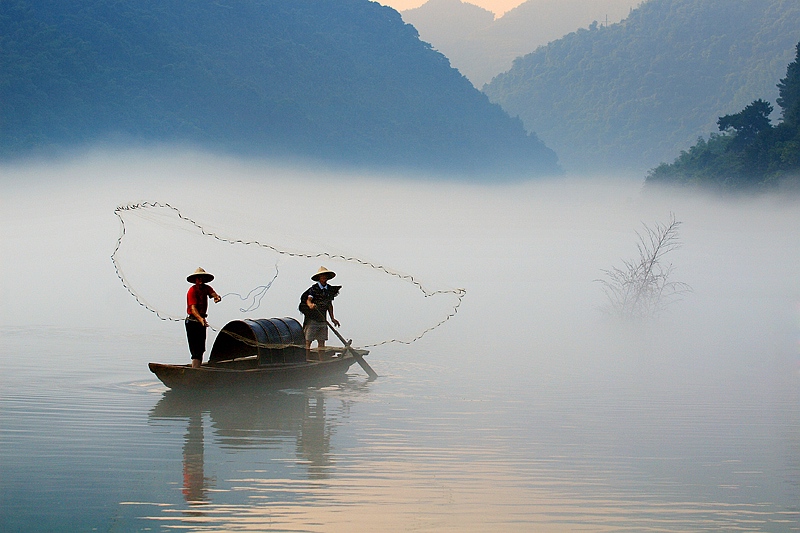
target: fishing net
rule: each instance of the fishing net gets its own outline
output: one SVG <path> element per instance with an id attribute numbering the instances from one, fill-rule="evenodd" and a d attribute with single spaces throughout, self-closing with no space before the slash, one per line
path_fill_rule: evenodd
<path id="1" fill-rule="evenodd" d="M 147 277 L 140 274 L 142 270 L 147 270 L 151 279 L 177 280 L 182 283 L 180 290 L 186 291 L 184 279 L 188 272 L 177 274 L 176 261 L 168 259 L 168 255 L 186 255 L 188 250 L 202 248 L 211 242 L 225 247 L 208 252 L 212 257 L 225 256 L 229 263 L 219 262 L 219 272 L 227 271 L 234 264 L 239 271 L 235 275 L 237 282 L 253 288 L 248 291 L 218 291 L 225 301 L 239 301 L 238 312 L 247 313 L 259 309 L 282 272 L 280 265 L 282 259 L 304 259 L 310 265 L 322 262 L 338 265 L 337 272 L 346 271 L 351 279 L 358 277 L 360 287 L 373 294 L 379 294 L 384 310 L 365 313 L 368 320 L 380 321 L 376 318 L 390 314 L 393 320 L 401 321 L 411 330 L 401 337 L 386 338 L 361 346 L 365 348 L 393 343 L 412 344 L 430 332 L 442 326 L 457 314 L 467 291 L 461 288 L 431 290 L 415 276 L 389 267 L 383 264 L 344 253 L 297 251 L 260 240 L 231 237 L 225 234 L 224 230 L 208 224 L 202 224 L 168 203 L 156 202 L 142 202 L 117 206 L 114 212 L 120 222 L 120 233 L 111 257 L 117 277 L 138 304 L 165 321 L 184 321 L 186 314 L 174 302 L 179 300 L 173 291 L 158 291 L 146 297 L 136 286 L 148 284 Z M 448 297 L 451 302 L 438 316 L 429 312 L 421 312 L 418 306 L 413 312 L 404 313 L 390 303 L 396 295 L 402 292 L 396 287 L 388 287 L 386 282 L 389 278 L 395 280 L 426 300 L 436 296 Z M 306 283 L 309 266 L 304 266 L 303 277 L 294 282 L 291 294 L 286 290 L 277 298 L 282 304 L 276 314 L 285 314 L 289 302 L 294 303 L 293 312 L 299 302 L 296 297 L 307 287 L 296 284 Z M 133 215 L 153 225 L 157 229 L 139 237 L 132 236 L 126 221 Z M 134 276 L 122 266 L 136 262 L 134 255 L 124 253 L 129 240 L 140 256 L 150 257 L 150 261 L 130 270 L 136 272 Z M 245 249 L 257 249 L 265 255 L 254 260 L 252 255 L 246 257 L 240 252 Z M 270 259 L 269 266 L 264 263 L 265 257 Z M 208 260 L 202 259 L 203 265 L 208 265 Z M 254 284 L 256 276 L 262 281 Z M 200 247 L 200 241 L 207 242 Z"/>

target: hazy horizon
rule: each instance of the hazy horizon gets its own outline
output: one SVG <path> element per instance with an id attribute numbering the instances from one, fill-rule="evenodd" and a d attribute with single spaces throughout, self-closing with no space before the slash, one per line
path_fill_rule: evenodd
<path id="1" fill-rule="evenodd" d="M 462 0 L 463 3 L 475 5 L 492 12 L 495 14 L 496 19 L 500 19 L 509 11 L 530 0 L 482 0 L 466 1 Z M 589 13 L 588 17 L 593 17 L 601 23 L 603 19 L 603 13 L 597 12 L 606 4 L 616 9 L 620 3 L 625 3 L 625 0 L 590 0 L 586 2 L 587 8 L 580 13 Z M 411 9 L 417 8 L 425 4 L 429 0 L 389 0 L 380 2 L 381 4 L 389 6 L 400 12 Z M 532 0 L 540 4 L 545 8 L 547 12 L 552 12 L 555 8 L 556 1 L 551 0 Z M 632 9 L 637 6 L 644 0 L 626 0 Z M 568 14 L 569 18 L 574 18 L 579 14 L 574 11 Z M 589 18 L 587 24 L 594 19 Z"/>
<path id="2" fill-rule="evenodd" d="M 506 12 L 523 3 L 526 0 L 475 0 L 464 3 L 476 5 L 494 13 L 499 18 Z M 419 7 L 429 0 L 383 0 L 379 3 L 392 7 L 398 11 L 402 11 Z"/>
<path id="3" fill-rule="evenodd" d="M 468 292 L 458 315 L 436 333 L 444 334 L 490 298 L 515 299 L 512 288 L 523 282 L 547 308 L 529 310 L 547 324 L 579 308 L 584 317 L 593 317 L 604 298 L 596 280 L 604 270 L 635 253 L 635 233 L 642 225 L 665 221 L 673 211 L 683 225 L 684 248 L 675 253 L 676 274 L 697 290 L 673 311 L 680 315 L 682 305 L 694 309 L 706 289 L 758 291 L 757 287 L 782 281 L 768 293 L 777 295 L 788 289 L 800 292 L 791 265 L 797 251 L 789 235 L 797 222 L 794 197 L 767 196 L 724 198 L 690 191 L 642 194 L 642 178 L 576 177 L 501 184 L 423 180 L 418 176 L 350 174 L 187 152 L 137 150 L 128 152 L 93 152 L 69 160 L 0 166 L 3 195 L 3 227 L 4 261 L 0 291 L 7 296 L 1 319 L 5 325 L 45 324 L 71 326 L 96 324 L 114 327 L 136 324 L 153 326 L 160 321 L 137 304 L 117 279 L 110 257 L 121 229 L 113 210 L 119 205 L 148 201 L 166 202 L 228 238 L 256 240 L 284 250 L 352 256 L 416 276 L 431 290 L 464 288 Z M 426 299 L 412 285 L 350 263 L 326 259 L 295 259 L 262 249 L 223 244 L 203 236 L 168 212 L 126 213 L 127 236 L 120 251 L 120 265 L 141 294 L 167 314 L 181 317 L 185 277 L 199 265 L 216 274 L 217 291 L 243 293 L 273 278 L 277 264 L 280 274 L 259 310 L 274 316 L 296 313 L 296 298 L 320 263 L 343 272 L 337 279 L 344 282 L 341 319 L 354 312 L 371 326 L 353 325 L 363 343 L 410 335 L 448 313 L 455 301 L 448 295 Z M 377 323 L 373 312 L 356 312 L 357 308 L 372 309 L 382 291 L 418 309 L 402 323 Z M 239 317 L 239 303 L 232 300 L 212 310 L 212 324 Z M 302 205 L 317 194 L 328 197 L 310 217 Z M 485 290 L 487 274 L 502 290 Z M 716 244 L 726 247 L 720 256 L 708 255 Z M 58 306 L 47 302 L 56 291 Z M 756 265 L 771 272 L 757 275 Z M 748 239 L 765 231 L 768 237 Z M 359 289 L 360 277 L 368 290 Z"/>

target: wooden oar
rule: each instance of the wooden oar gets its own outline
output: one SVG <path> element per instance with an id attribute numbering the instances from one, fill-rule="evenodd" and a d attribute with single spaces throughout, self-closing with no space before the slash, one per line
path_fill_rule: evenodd
<path id="1" fill-rule="evenodd" d="M 327 325 L 344 345 L 345 351 L 349 351 L 351 354 L 372 380 L 378 377 L 378 375 L 368 364 L 358 352 L 351 347 L 352 340 L 346 341 L 343 337 L 334 327 L 329 321 L 326 321 Z"/>

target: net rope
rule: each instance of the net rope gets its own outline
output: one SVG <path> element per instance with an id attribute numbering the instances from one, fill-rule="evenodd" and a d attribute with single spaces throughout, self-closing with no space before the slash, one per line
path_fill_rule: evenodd
<path id="1" fill-rule="evenodd" d="M 157 201 L 132 203 L 118 206 L 113 210 L 120 223 L 120 232 L 111 259 L 117 276 L 125 288 L 140 306 L 155 314 L 160 320 L 167 321 L 183 322 L 186 317 L 175 317 L 163 313 L 148 303 L 141 295 L 136 292 L 128 281 L 117 256 L 127 232 L 124 217 L 125 213 L 141 210 L 165 209 L 171 211 L 182 221 L 196 228 L 202 235 L 227 244 L 259 247 L 283 256 L 307 259 L 329 259 L 356 264 L 373 269 L 413 285 L 427 298 L 439 295 L 451 294 L 457 299 L 445 317 L 438 322 L 425 329 L 411 339 L 388 339 L 375 343 L 365 345 L 360 348 L 370 348 L 394 343 L 409 345 L 419 340 L 427 334 L 443 325 L 456 316 L 466 294 L 466 290 L 462 288 L 434 290 L 429 290 L 415 276 L 394 270 L 386 266 L 353 256 L 324 252 L 311 253 L 287 250 L 256 240 L 245 240 L 226 237 L 208 229 L 197 221 L 187 216 L 171 204 Z M 255 288 L 246 297 L 236 293 L 228 293 L 222 297 L 237 295 L 243 300 L 247 300 L 256 293 L 255 301 L 248 309 L 240 308 L 240 312 L 248 312 L 257 308 L 264 296 L 278 276 L 278 269 L 276 263 L 274 276 L 269 283 Z M 212 331 L 219 331 L 211 326 Z"/>

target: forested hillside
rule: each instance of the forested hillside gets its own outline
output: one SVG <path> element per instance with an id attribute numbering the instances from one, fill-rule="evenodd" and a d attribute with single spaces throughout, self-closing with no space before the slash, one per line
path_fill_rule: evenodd
<path id="1" fill-rule="evenodd" d="M 632 8 L 639 4 L 641 0 L 528 0 L 496 19 L 492 13 L 465 1 L 457 0 L 429 0 L 421 7 L 401 12 L 404 20 L 414 25 L 420 33 L 422 39 L 430 43 L 449 58 L 452 64 L 471 80 L 476 87 L 480 88 L 498 74 L 511 68 L 513 59 L 534 51 L 538 47 L 583 27 L 587 27 L 594 21 L 615 23 L 626 17 Z"/>
<path id="2" fill-rule="evenodd" d="M 758 97 L 772 102 L 778 96 L 774 84 L 794 55 L 794 46 L 800 38 L 800 3 L 795 0 L 648 0 L 618 24 L 574 32 L 514 62 L 514 67 L 483 88 L 492 100 L 501 104 L 512 116 L 517 115 L 554 150 L 567 170 L 599 172 L 644 172 L 664 161 L 670 161 L 699 138 L 716 127 L 717 117 L 736 112 Z"/>
<path id="3" fill-rule="evenodd" d="M 661 165 L 649 173 L 646 184 L 678 184 L 733 191 L 774 189 L 778 187 L 797 189 L 800 185 L 800 43 L 797 44 L 795 60 L 788 66 L 786 75 L 777 85 L 779 92 L 777 103 L 781 110 L 779 123 L 774 126 L 769 118 L 774 106 L 759 98 L 737 113 L 720 117 L 717 122 L 721 134 L 712 134 L 708 140 L 702 138 L 690 149 L 681 153 L 674 163 Z"/>
<path id="4" fill-rule="evenodd" d="M 35 153 L 48 153 L 97 142 L 131 143 L 180 142 L 217 150 L 257 155 L 300 156 L 347 163 L 467 172 L 546 174 L 558 172 L 555 154 L 460 75 L 443 55 L 431 49 L 394 10 L 366 0 L 324 2 L 269 0 L 3 0 L 0 4 L 0 155 L 6 158 Z"/>

